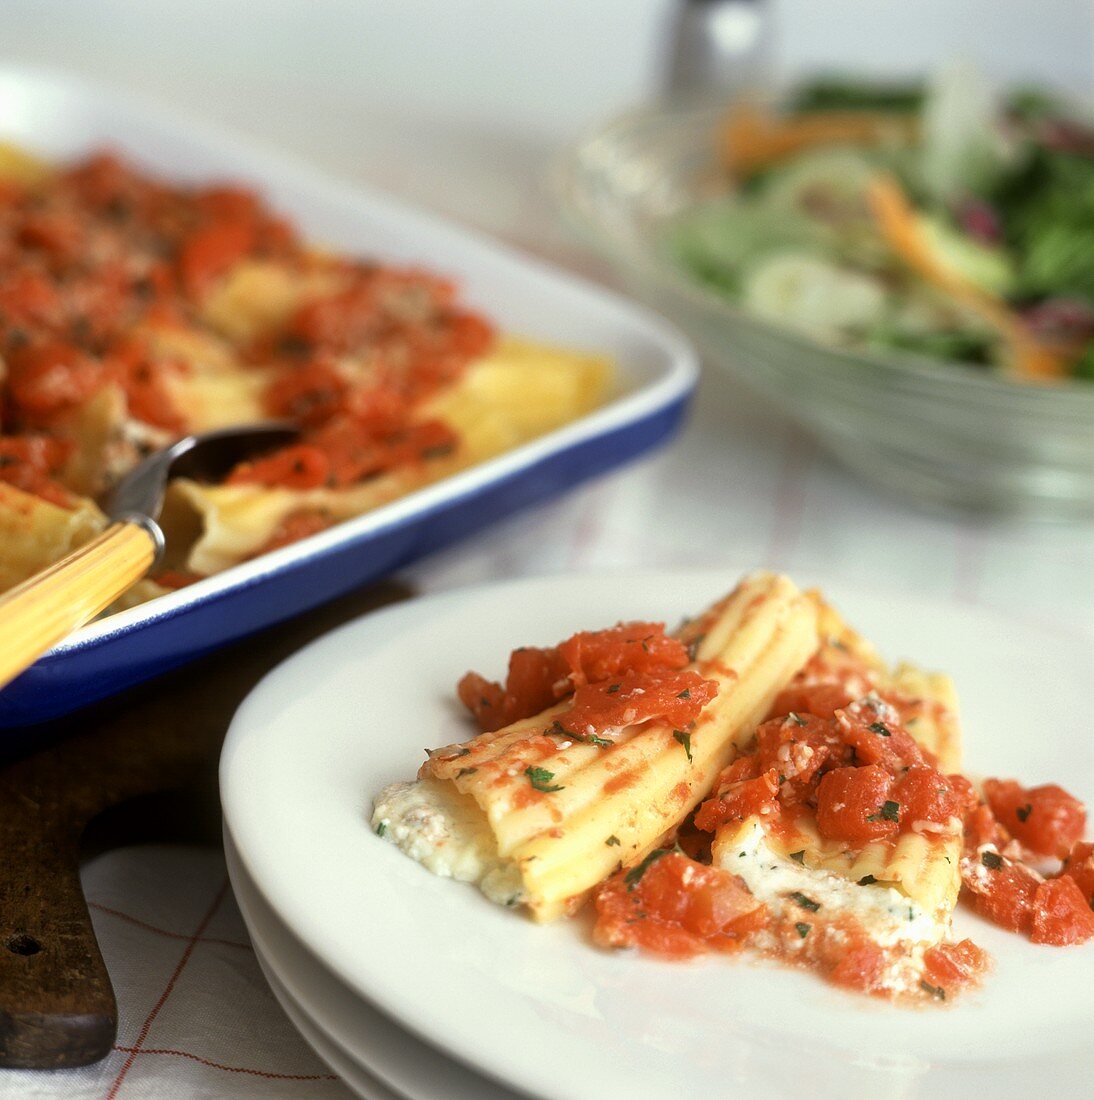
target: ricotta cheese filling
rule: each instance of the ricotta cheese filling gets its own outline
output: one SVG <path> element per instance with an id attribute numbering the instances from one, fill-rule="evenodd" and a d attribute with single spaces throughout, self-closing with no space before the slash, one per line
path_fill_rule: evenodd
<path id="1" fill-rule="evenodd" d="M 496 841 L 483 812 L 473 798 L 460 792 L 450 783 L 429 779 L 394 783 L 382 790 L 375 800 L 372 821 L 374 831 L 435 875 L 475 884 L 490 901 L 513 907 L 524 901 L 523 888 L 518 865 L 498 854 Z"/>
<path id="2" fill-rule="evenodd" d="M 932 915 L 900 891 L 883 883 L 864 885 L 822 869 L 810 869 L 786 858 L 770 848 L 762 825 L 753 822 L 731 843 L 718 848 L 718 866 L 740 877 L 755 897 L 765 903 L 775 918 L 782 917 L 789 907 L 797 907 L 791 896 L 804 894 L 818 904 L 817 917 L 844 915 L 857 919 L 869 937 L 882 948 L 901 947 L 924 949 L 937 943 L 943 938 L 946 929 Z"/>

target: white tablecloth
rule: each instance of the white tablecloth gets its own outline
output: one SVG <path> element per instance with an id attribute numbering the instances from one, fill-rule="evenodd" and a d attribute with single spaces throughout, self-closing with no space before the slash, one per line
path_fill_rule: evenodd
<path id="1" fill-rule="evenodd" d="M 256 14 L 249 30 L 242 5 L 200 3 L 168 7 L 111 2 L 66 7 L 64 26 L 55 22 L 56 4 L 18 0 L 7 15 L 3 50 L 9 59 L 57 62 L 153 92 L 255 131 L 344 175 L 380 184 L 599 278 L 608 274 L 560 231 L 542 181 L 550 143 L 649 86 L 663 3 L 627 4 L 579 5 L 522 33 L 512 8 L 488 49 L 509 67 L 461 68 L 449 35 L 447 49 L 423 41 L 422 29 L 438 8 L 408 3 L 412 26 L 401 36 L 378 4 L 278 5 L 279 19 Z M 840 470 L 776 414 L 715 373 L 704 378 L 690 425 L 672 448 L 532 513 L 517 517 L 406 572 L 426 591 L 501 577 L 582 569 L 731 562 L 781 568 L 807 583 L 831 578 L 994 608 L 1013 619 L 1054 625 L 1089 647 L 1094 626 L 1094 525 L 1034 527 L 921 512 L 876 491 Z M 85 884 L 122 1013 L 116 1051 L 96 1068 L 47 1074 L 0 1072 L 1 1097 L 257 1097 L 330 1098 L 347 1095 L 284 1019 L 261 977 L 230 894 L 219 853 L 181 848 L 134 848 L 104 855 L 85 869 Z M 612 63 L 577 84 L 551 60 L 592 48 L 580 33 L 584 17 Z M 1036 7 L 1043 25 L 1055 12 L 1063 57 L 1083 5 L 1056 0 Z M 370 68 L 368 14 L 353 15 L 358 7 L 377 19 L 387 62 Z M 317 37 L 311 12 L 359 22 Z M 453 118 L 438 113 L 453 73 L 469 75 L 452 89 Z M 825 21 L 851 17 L 861 4 L 826 9 Z M 397 90 L 398 111 L 385 106 L 384 80 Z M 228 8 L 235 13 L 232 34 L 216 30 Z M 403 58 L 406 72 L 388 54 L 405 47 Z M 809 57 L 824 54 L 814 35 Z M 527 50 L 519 64 L 504 51 Z"/>
<path id="2" fill-rule="evenodd" d="M 119 1026 L 115 1049 L 103 1062 L 82 1069 L 44 1072 L 0 1070 L 0 1095 L 15 1100 L 115 1100 L 190 1100 L 194 1098 L 245 1100 L 347 1100 L 350 1094 L 296 1033 L 266 985 L 231 893 L 221 852 L 207 849 L 149 846 L 117 850 L 97 858 L 84 869 L 83 881 L 98 939 L 119 1001 Z"/>
<path id="3" fill-rule="evenodd" d="M 1082 631 L 1094 620 L 1090 530 L 1071 528 L 1010 528 L 912 512 L 850 479 L 717 376 L 706 379 L 691 425 L 671 449 L 548 506 L 518 517 L 405 572 L 425 592 L 507 576 L 636 565 L 767 564 L 811 581 L 835 576 L 874 588 L 902 589 L 997 608 L 1019 624 L 1023 618 L 1055 624 L 1089 647 L 1093 639 Z M 44 1074 L 0 1072 L 0 1096 L 137 1100 L 199 1096 L 223 1098 L 283 1097 L 323 1100 L 347 1094 L 292 1029 L 265 986 L 233 902 L 219 852 L 145 846 L 102 855 L 84 871 L 85 888 L 121 1009 L 117 1050 L 100 1065 L 82 1070 Z"/>

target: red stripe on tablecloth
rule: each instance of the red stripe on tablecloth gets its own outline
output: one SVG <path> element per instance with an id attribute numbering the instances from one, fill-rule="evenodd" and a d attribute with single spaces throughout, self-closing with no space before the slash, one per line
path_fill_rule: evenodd
<path id="1" fill-rule="evenodd" d="M 188 940 L 187 945 L 163 992 L 142 1025 L 134 1048 L 130 1049 L 126 1060 L 107 1093 L 106 1100 L 115 1100 L 121 1086 L 144 1042 L 156 1017 L 168 999 L 191 956 L 196 945 L 205 929 L 211 921 L 227 892 L 229 884 L 225 878 L 193 935 Z"/>
<path id="2" fill-rule="evenodd" d="M 187 1058 L 209 1067 L 233 1073 L 240 1073 L 275 1080 L 308 1081 L 338 1081 L 338 1076 L 331 1074 L 287 1074 L 229 1065 L 212 1061 L 186 1051 L 167 1048 L 157 1048 L 114 1046 L 115 1050 L 128 1053 L 132 1056 L 141 1055 L 166 1055 Z"/>
<path id="3" fill-rule="evenodd" d="M 772 569 L 786 569 L 790 555 L 799 539 L 807 501 L 806 480 L 814 451 L 802 435 L 800 429 L 792 426 L 788 431 L 775 490 L 772 522 L 767 549 L 766 559 Z"/>
<path id="4" fill-rule="evenodd" d="M 589 552 L 596 544 L 602 532 L 603 526 L 602 519 L 606 498 L 606 492 L 604 486 L 596 486 L 590 489 L 574 528 L 571 545 L 566 568 L 573 570 L 581 566 Z"/>
<path id="5" fill-rule="evenodd" d="M 189 941 L 192 937 L 184 933 L 176 932 L 159 927 L 144 921 L 122 911 L 108 907 L 99 903 L 88 901 L 89 908 L 111 915 L 141 928 L 170 938 Z M 250 950 L 254 950 L 250 943 L 212 937 L 198 937 L 200 942 Z"/>

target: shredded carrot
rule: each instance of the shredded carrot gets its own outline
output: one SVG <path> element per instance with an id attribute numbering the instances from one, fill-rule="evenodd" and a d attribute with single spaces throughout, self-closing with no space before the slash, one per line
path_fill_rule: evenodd
<path id="1" fill-rule="evenodd" d="M 914 139 L 918 124 L 913 118 L 879 112 L 855 111 L 813 112 L 785 117 L 753 104 L 746 103 L 734 107 L 727 115 L 720 136 L 720 148 L 725 165 L 738 177 L 744 178 L 767 166 L 813 148 L 831 145 L 870 145 L 889 135 L 905 140 Z"/>
<path id="2" fill-rule="evenodd" d="M 928 281 L 966 305 L 1000 333 L 1007 343 L 1014 372 L 1020 377 L 1032 380 L 1062 378 L 1068 373 L 1067 355 L 1063 351 L 1038 342 L 1021 319 L 1012 312 L 1003 300 L 983 289 L 941 261 L 930 247 L 917 221 L 914 208 L 898 182 L 889 174 L 879 174 L 870 184 L 867 195 L 871 210 L 882 236 L 907 265 Z"/>

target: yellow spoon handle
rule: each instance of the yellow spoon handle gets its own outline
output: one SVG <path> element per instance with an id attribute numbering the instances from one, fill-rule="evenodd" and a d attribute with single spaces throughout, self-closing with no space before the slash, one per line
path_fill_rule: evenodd
<path id="1" fill-rule="evenodd" d="M 150 529 L 137 522 L 124 521 L 114 523 L 93 540 L 0 597 L 0 687 L 4 686 L 49 648 L 89 621 L 128 589 L 150 569 L 158 555 L 159 546 Z"/>

